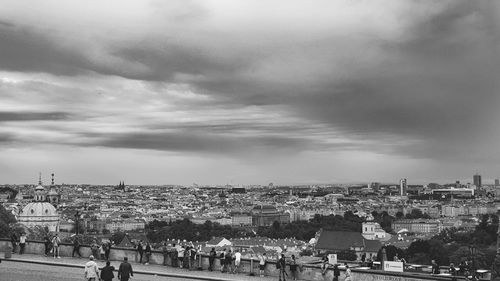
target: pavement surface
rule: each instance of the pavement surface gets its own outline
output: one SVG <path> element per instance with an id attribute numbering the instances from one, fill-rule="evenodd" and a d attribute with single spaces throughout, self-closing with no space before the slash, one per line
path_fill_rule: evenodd
<path id="1" fill-rule="evenodd" d="M 63 257 L 59 258 L 47 257 L 39 255 L 23 254 L 24 255 L 13 254 L 11 259 L 7 259 L 1 258 L 0 269 L 0 280 L 4 281 L 41 280 L 39 281 L 52 280 L 83 280 L 83 272 L 84 264 L 89 260 L 86 258 L 77 258 Z M 248 273 L 236 274 L 221 273 L 220 271 L 194 270 L 190 270 L 159 265 L 147 265 L 131 262 L 134 272 L 134 280 L 170 280 L 174 281 L 183 280 L 197 280 L 220 281 L 238 280 L 245 281 L 275 281 L 276 278 L 272 277 L 249 276 Z M 111 261 L 111 265 L 118 269 L 120 261 Z M 99 267 L 105 266 L 105 261 L 96 261 Z M 117 274 L 115 271 L 115 281 Z"/>

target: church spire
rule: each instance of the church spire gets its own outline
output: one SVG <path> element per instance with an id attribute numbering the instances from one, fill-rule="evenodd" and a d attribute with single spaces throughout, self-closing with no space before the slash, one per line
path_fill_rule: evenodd
<path id="1" fill-rule="evenodd" d="M 38 184 L 41 185 L 42 185 L 41 176 L 41 172 L 39 172 L 39 180 Z"/>
<path id="2" fill-rule="evenodd" d="M 51 176 L 52 176 L 51 180 L 51 184 L 53 187 L 54 183 L 54 173 L 52 173 Z"/>

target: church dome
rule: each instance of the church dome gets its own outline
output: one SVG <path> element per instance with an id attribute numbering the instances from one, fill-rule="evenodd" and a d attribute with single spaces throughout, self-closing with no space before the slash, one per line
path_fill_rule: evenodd
<path id="1" fill-rule="evenodd" d="M 54 216 L 57 217 L 59 216 L 57 212 L 55 207 L 51 204 L 47 202 L 31 202 L 33 203 L 29 203 L 24 207 L 20 216 L 23 217 L 50 217 Z"/>
<path id="2" fill-rule="evenodd" d="M 45 189 L 40 183 L 35 189 L 35 191 L 44 191 Z"/>

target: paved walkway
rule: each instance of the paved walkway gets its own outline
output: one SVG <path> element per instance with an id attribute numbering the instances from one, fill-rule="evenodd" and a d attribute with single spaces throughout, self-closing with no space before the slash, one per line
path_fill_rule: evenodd
<path id="1" fill-rule="evenodd" d="M 201 271 L 197 270 L 190 270 L 178 268 L 174 268 L 170 266 L 165 266 L 153 264 L 146 265 L 128 261 L 132 264 L 135 273 L 141 274 L 160 275 L 193 279 L 220 281 L 236 280 L 247 281 L 276 281 L 277 277 L 268 277 L 250 276 L 248 273 L 236 274 L 221 273 L 220 271 L 212 271 L 205 270 Z M 17 254 L 12 254 L 12 258 L 8 259 L 12 261 L 42 264 L 71 267 L 79 267 L 83 268 L 84 264 L 88 261 L 88 258 L 77 258 L 63 257 L 59 258 L 47 257 L 41 255 L 25 254 L 21 255 Z M 111 261 L 111 264 L 117 269 L 121 261 Z M 100 268 L 105 265 L 105 261 L 96 261 Z M 3 259 L 3 252 L 2 254 L 2 261 Z"/>

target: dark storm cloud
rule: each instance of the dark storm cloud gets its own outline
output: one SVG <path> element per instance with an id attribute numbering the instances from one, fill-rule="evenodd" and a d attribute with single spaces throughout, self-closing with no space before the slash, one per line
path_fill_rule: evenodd
<path id="1" fill-rule="evenodd" d="M 260 120 L 239 123 L 223 122 L 215 124 L 201 122 L 191 125 L 183 123 L 179 126 L 201 131 L 207 135 L 196 133 L 178 135 L 174 133 L 113 135 L 102 139 L 102 146 L 184 151 L 189 150 L 237 151 L 248 146 L 285 147 L 300 149 L 323 149 L 325 144 L 320 138 L 298 138 L 296 134 L 330 130 L 353 140 L 368 139 L 379 142 L 381 150 L 385 151 L 387 142 L 397 139 L 394 152 L 428 157 L 427 147 L 432 147 L 434 157 L 446 156 L 473 143 L 476 137 L 497 119 L 499 58 L 499 27 L 494 5 L 487 2 L 455 1 L 433 4 L 433 9 L 422 9 L 433 2 L 409 2 L 397 19 L 410 18 L 394 34 L 381 35 L 367 23 L 345 24 L 346 30 L 339 32 L 333 25 L 318 32 L 304 21 L 304 30 L 319 33 L 311 37 L 281 29 L 291 22 L 256 23 L 256 31 L 246 26 L 235 28 L 203 29 L 203 21 L 212 15 L 203 9 L 199 13 L 180 13 L 183 24 L 170 29 L 168 21 L 157 25 L 146 25 L 143 32 L 129 37 L 111 34 L 109 40 L 98 38 L 95 42 L 71 41 L 73 34 L 25 25 L 0 23 L 0 68 L 7 70 L 50 73 L 58 75 L 80 75 L 90 71 L 106 75 L 114 75 L 130 79 L 145 80 L 149 83 L 184 84 L 195 92 L 209 96 L 208 100 L 184 101 L 182 109 L 196 113 L 201 107 L 214 105 L 214 109 L 277 106 L 288 115 L 310 124 L 322 123 L 327 127 L 308 132 L 302 128 L 262 125 Z M 236 134 L 246 130 L 263 135 L 255 138 L 226 136 L 227 132 Z M 143 125 L 153 129 L 183 129 L 171 124 L 166 126 L 153 122 Z M 415 149 L 404 145 L 404 141 L 419 141 L 420 148 Z M 164 27 L 168 31 L 148 33 L 148 28 Z M 368 150 L 378 150 L 371 143 Z"/>
<path id="2" fill-rule="evenodd" d="M 83 71 L 82 67 L 86 65 L 80 55 L 76 52 L 71 51 L 59 46 L 60 41 L 65 38 L 50 38 L 51 30 L 37 30 L 33 28 L 10 24 L 8 25 L 0 25 L 0 68 L 4 70 L 35 72 L 43 72 L 52 73 L 58 75 L 74 75 Z"/>
<path id="3" fill-rule="evenodd" d="M 71 114 L 64 112 L 10 112 L 0 111 L 0 122 L 8 122 L 17 121 L 21 122 L 24 121 L 56 121 L 67 120 L 71 118 Z"/>
<path id="4" fill-rule="evenodd" d="M 302 138 L 292 138 L 276 136 L 250 136 L 246 137 L 236 136 L 230 136 L 218 134 L 206 134 L 178 131 L 173 132 L 135 133 L 116 133 L 106 134 L 84 133 L 81 135 L 89 140 L 80 144 L 83 146 L 92 145 L 117 148 L 125 148 L 142 149 L 166 151 L 200 152 L 213 153 L 246 154 L 252 152 L 259 152 L 272 150 L 274 152 L 287 151 L 292 148 L 303 147 L 310 145 L 310 141 Z"/>
<path id="5" fill-rule="evenodd" d="M 6 144 L 4 143 L 10 143 L 14 141 L 15 139 L 15 138 L 12 134 L 4 133 L 0 133 L 0 143 Z"/>

